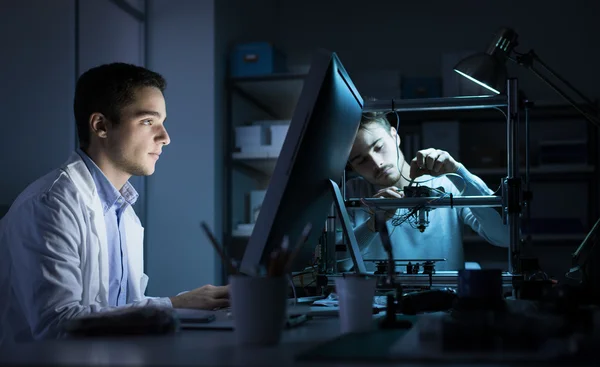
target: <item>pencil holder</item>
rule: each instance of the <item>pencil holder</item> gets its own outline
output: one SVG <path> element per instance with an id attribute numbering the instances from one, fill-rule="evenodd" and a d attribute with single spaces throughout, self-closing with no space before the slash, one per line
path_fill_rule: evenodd
<path id="1" fill-rule="evenodd" d="M 288 280 L 287 276 L 275 277 L 256 277 L 236 275 L 229 276 L 231 305 L 235 336 L 238 344 L 269 345 L 276 344 L 280 341 L 287 315 L 287 294 Z"/>

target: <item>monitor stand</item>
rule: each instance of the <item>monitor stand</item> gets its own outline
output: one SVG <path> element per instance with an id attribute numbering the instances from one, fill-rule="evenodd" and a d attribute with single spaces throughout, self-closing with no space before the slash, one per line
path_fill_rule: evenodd
<path id="1" fill-rule="evenodd" d="M 355 272 L 362 274 L 366 274 L 366 268 L 354 233 L 344 201 L 337 183 L 330 179 L 330 185 L 332 192 L 337 213 L 341 222 L 343 232 L 348 240 L 350 253 L 353 263 Z"/>

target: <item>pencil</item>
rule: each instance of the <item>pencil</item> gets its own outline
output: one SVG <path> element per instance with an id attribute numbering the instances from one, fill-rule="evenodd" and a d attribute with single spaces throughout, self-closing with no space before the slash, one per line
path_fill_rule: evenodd
<path id="1" fill-rule="evenodd" d="M 229 269 L 232 274 L 237 274 L 238 272 L 237 268 L 234 265 L 230 258 L 226 256 L 226 255 L 219 244 L 217 240 L 212 233 L 209 228 L 207 224 L 203 221 L 201 223 L 201 227 L 216 251 L 221 258 L 223 262 Z"/>

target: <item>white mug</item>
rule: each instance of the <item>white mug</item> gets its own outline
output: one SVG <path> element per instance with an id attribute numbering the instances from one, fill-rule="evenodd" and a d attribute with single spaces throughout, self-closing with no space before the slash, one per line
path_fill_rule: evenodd
<path id="1" fill-rule="evenodd" d="M 336 291 L 338 298 L 340 324 L 342 333 L 359 332 L 365 332 L 371 330 L 373 326 L 373 305 L 377 278 L 363 276 L 351 275 L 335 279 Z"/>

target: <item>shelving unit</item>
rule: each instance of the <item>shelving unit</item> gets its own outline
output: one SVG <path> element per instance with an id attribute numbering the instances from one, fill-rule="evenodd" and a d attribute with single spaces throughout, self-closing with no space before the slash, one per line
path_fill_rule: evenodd
<path id="1" fill-rule="evenodd" d="M 244 123 L 245 115 L 235 113 L 236 97 L 241 98 L 270 119 L 291 119 L 294 108 L 302 89 L 304 74 L 280 74 L 257 77 L 237 78 L 229 80 L 228 93 L 229 109 L 228 120 L 230 136 L 225 152 L 229 163 L 226 168 L 227 182 L 227 208 L 224 212 L 224 232 L 225 243 L 231 244 L 230 252 L 234 257 L 241 258 L 245 245 L 252 229 L 236 230 L 234 220 L 241 217 L 234 207 L 234 195 L 239 200 L 241 187 L 234 187 L 232 180 L 232 171 L 241 173 L 262 184 L 265 189 L 277 161 L 277 153 L 246 154 L 234 151 L 234 127 Z M 531 129 L 531 139 L 535 138 L 534 127 L 546 121 L 558 123 L 566 129 L 577 123 L 587 124 L 585 136 L 587 140 L 588 156 L 586 162 L 576 164 L 538 165 L 533 160 L 530 165 L 530 181 L 532 185 L 541 184 L 551 184 L 568 185 L 574 183 L 586 183 L 587 193 L 577 192 L 578 197 L 584 195 L 587 202 L 587 226 L 591 225 L 599 215 L 599 206 L 594 204 L 599 202 L 598 145 L 598 132 L 590 125 L 585 122 L 572 107 L 566 105 L 540 104 L 528 112 Z M 487 127 L 497 126 L 504 134 L 497 139 L 505 139 L 505 118 L 498 110 L 454 110 L 405 112 L 400 115 L 400 133 L 420 129 L 422 121 L 459 121 L 462 130 L 483 124 Z M 580 233 L 532 233 L 532 246 L 574 246 L 583 239 L 588 228 Z M 491 189 L 496 189 L 507 173 L 506 168 L 498 165 L 480 167 L 465 165 L 471 173 L 480 177 Z M 478 236 L 465 232 L 464 241 L 466 252 L 485 240 Z M 534 195 L 532 205 L 536 205 L 536 200 L 543 200 L 535 195 L 536 189 L 532 188 Z M 525 168 L 521 167 L 520 174 L 524 179 Z M 558 196 L 572 193 L 557 192 Z M 525 120 L 522 114 L 521 127 Z M 544 196 L 544 200 L 552 200 Z M 461 134 L 461 148 L 463 143 Z M 507 146 L 504 142 L 500 146 Z"/>
<path id="2" fill-rule="evenodd" d="M 226 186 L 223 234 L 224 243 L 229 245 L 228 250 L 230 256 L 238 259 L 242 257 L 245 245 L 252 232 L 251 226 L 245 225 L 240 229 L 236 228 L 237 223 L 246 222 L 240 220 L 244 215 L 246 205 L 245 194 L 252 189 L 261 188 L 265 189 L 277 162 L 278 152 L 274 151 L 252 152 L 252 153 L 235 151 L 235 128 L 253 120 L 290 120 L 301 92 L 306 74 L 290 73 L 248 77 L 230 78 L 227 83 L 227 129 L 228 135 L 224 153 L 226 158 L 225 177 Z"/>

